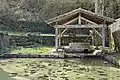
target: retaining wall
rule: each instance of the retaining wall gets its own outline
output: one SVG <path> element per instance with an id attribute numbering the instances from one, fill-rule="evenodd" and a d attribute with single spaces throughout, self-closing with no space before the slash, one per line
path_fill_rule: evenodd
<path id="1" fill-rule="evenodd" d="M 9 47 L 10 47 L 9 36 L 6 32 L 0 32 L 0 54 L 3 53 L 7 52 Z"/>
<path id="2" fill-rule="evenodd" d="M 117 48 L 120 52 L 120 18 L 115 20 L 117 21 L 115 22 L 109 26 L 113 34 L 114 39 L 116 47 L 116 50 Z"/>
<path id="3" fill-rule="evenodd" d="M 10 40 L 10 45 L 15 47 L 20 46 L 26 47 L 30 47 L 43 46 L 54 46 L 55 41 L 54 38 L 55 37 L 49 36 L 40 36 L 28 34 L 29 35 L 23 36 L 19 36 L 11 35 Z"/>

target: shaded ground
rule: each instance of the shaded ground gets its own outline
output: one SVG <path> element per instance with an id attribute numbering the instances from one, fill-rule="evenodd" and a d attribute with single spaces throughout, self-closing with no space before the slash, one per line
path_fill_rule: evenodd
<path id="1" fill-rule="evenodd" d="M 9 77 L 13 78 L 17 80 L 120 80 L 120 69 L 118 69 L 114 67 L 111 66 L 111 64 L 108 64 L 104 61 L 100 60 L 95 60 L 97 59 L 91 60 L 92 59 L 87 60 L 81 59 L 83 60 L 66 60 L 54 59 L 56 60 L 50 59 L 9 59 L 7 60 L 1 60 L 0 63 L 0 68 L 1 68 L 8 73 Z M 106 64 L 104 64 L 105 62 Z"/>

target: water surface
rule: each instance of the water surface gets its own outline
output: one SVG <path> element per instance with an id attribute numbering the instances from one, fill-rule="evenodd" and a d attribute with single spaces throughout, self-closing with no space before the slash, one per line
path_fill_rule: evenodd
<path id="1" fill-rule="evenodd" d="M 64 59 L 65 60 L 61 59 L 9 59 L 5 60 L 1 60 L 0 63 L 0 67 L 5 71 L 8 73 L 9 77 L 14 78 L 16 80 L 120 80 L 120 69 L 118 69 L 114 67 L 110 64 L 109 64 L 105 61 L 98 59 L 70 59 L 72 60 Z"/>

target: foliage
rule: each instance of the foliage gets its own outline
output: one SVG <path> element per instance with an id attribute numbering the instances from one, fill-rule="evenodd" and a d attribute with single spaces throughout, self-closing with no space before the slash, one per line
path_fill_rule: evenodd
<path id="1" fill-rule="evenodd" d="M 5 25 L 7 30 L 9 29 L 17 31 L 19 30 L 21 31 L 39 31 L 44 28 L 41 26 L 45 26 L 46 25 L 36 26 L 38 25 L 36 24 L 41 24 L 41 22 L 43 22 L 48 19 L 52 18 L 59 15 L 70 11 L 80 7 L 94 12 L 94 0 L 0 0 L 0 24 Z M 114 18 L 119 18 L 120 16 L 120 0 L 105 0 L 105 8 L 104 15 Z M 28 25 L 26 25 L 26 23 L 30 24 L 34 24 L 32 26 Z M 22 23 L 21 23 L 18 21 L 26 21 Z M 20 29 L 21 26 L 24 29 Z M 50 29 L 49 32 L 53 30 L 51 29 Z M 3 30 L 3 25 L 2 28 Z M 34 29 L 36 30 L 31 30 Z M 35 23 L 36 25 L 34 25 Z M 45 29 L 47 29 L 46 27 Z M 30 28 L 31 27 L 33 28 Z M 27 30 L 26 29 L 27 27 Z"/>

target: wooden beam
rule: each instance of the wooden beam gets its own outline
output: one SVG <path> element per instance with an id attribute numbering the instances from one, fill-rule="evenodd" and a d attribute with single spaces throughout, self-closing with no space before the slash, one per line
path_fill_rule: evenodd
<path id="1" fill-rule="evenodd" d="M 75 37 L 90 37 L 90 35 L 77 35 L 77 33 Z M 62 37 L 72 37 L 74 36 L 65 35 Z"/>
<path id="2" fill-rule="evenodd" d="M 95 2 L 95 13 L 98 14 L 98 0 L 94 0 Z"/>
<path id="3" fill-rule="evenodd" d="M 74 19 L 62 25 L 68 25 L 78 20 L 78 17 Z M 61 34 L 62 36 L 68 29 L 67 27 L 66 30 L 65 28 Z"/>
<path id="4" fill-rule="evenodd" d="M 74 19 L 68 22 L 67 22 L 64 24 L 62 25 L 68 25 L 78 20 L 78 17 Z"/>
<path id="5" fill-rule="evenodd" d="M 81 13 L 79 13 L 79 19 L 78 17 L 64 24 L 65 25 L 67 25 L 77 20 L 78 20 L 78 24 L 82 25 L 81 24 L 81 19 L 90 23 L 97 26 L 99 25 L 95 23 L 82 17 L 81 18 Z M 67 28 L 64 30 L 63 31 L 61 34 L 63 34 L 69 29 Z M 95 29 L 95 31 L 96 31 L 96 30 Z M 98 32 L 97 31 L 97 33 L 98 33 Z"/>
<path id="6" fill-rule="evenodd" d="M 72 15 L 76 14 L 81 11 L 81 8 L 77 8 L 79 9 L 76 9 L 72 11 L 58 16 L 53 18 L 46 21 L 45 22 L 49 24 L 53 23 L 54 22 L 58 21 L 64 18 L 65 16 Z"/>
<path id="7" fill-rule="evenodd" d="M 102 25 L 95 26 L 93 25 L 89 26 L 91 25 L 56 25 L 55 28 L 57 27 L 58 28 L 89 28 L 87 29 L 92 28 L 102 28 Z"/>
<path id="8" fill-rule="evenodd" d="M 99 35 L 102 39 L 102 35 L 94 28 L 91 28 Z"/>
<path id="9" fill-rule="evenodd" d="M 94 28 L 91 28 L 99 35 L 102 39 L 102 35 Z M 66 31 L 69 29 L 67 27 L 61 34 L 62 36 L 65 32 Z"/>
<path id="10" fill-rule="evenodd" d="M 61 37 L 62 39 L 61 33 L 61 29 L 59 27 L 59 47 L 61 47 Z"/>
<path id="11" fill-rule="evenodd" d="M 61 34 L 62 35 L 69 29 L 67 28 L 63 30 Z"/>
<path id="12" fill-rule="evenodd" d="M 105 6 L 104 8 L 105 4 L 105 0 L 102 0 L 102 8 L 101 15 L 104 15 L 104 10 Z"/>
<path id="13" fill-rule="evenodd" d="M 82 17 L 81 18 L 81 19 L 94 25 L 99 25 L 97 24 L 96 23 L 89 20 Z"/>
<path id="14" fill-rule="evenodd" d="M 65 25 L 67 25 L 74 22 L 74 21 L 78 20 L 78 24 L 82 25 L 81 24 L 81 19 L 90 23 L 97 26 L 99 25 L 95 23 L 82 17 L 81 18 L 81 13 L 79 13 L 79 19 L 78 17 L 64 24 Z M 63 35 L 68 29 L 67 27 L 64 31 L 63 29 L 63 32 L 61 34 Z M 94 31 L 98 33 L 96 30 Z M 99 35 L 100 37 L 102 36 L 100 35 Z"/>
<path id="15" fill-rule="evenodd" d="M 103 24 L 102 31 L 102 49 L 104 52 L 105 44 L 105 24 Z"/>
<path id="16" fill-rule="evenodd" d="M 81 13 L 79 13 L 79 15 L 78 24 L 81 25 Z"/>
<path id="17" fill-rule="evenodd" d="M 55 31 L 55 41 L 56 53 L 58 50 L 58 37 L 59 39 L 58 34 L 58 28 L 56 26 Z"/>
<path id="18" fill-rule="evenodd" d="M 74 18 L 78 16 L 79 13 L 82 13 L 83 14 L 82 17 L 87 17 L 85 15 L 89 16 L 91 20 L 95 21 L 97 23 L 102 24 L 104 19 L 105 20 L 107 21 L 107 24 L 109 24 L 115 21 L 114 20 L 114 19 L 109 18 L 104 16 L 98 15 L 97 15 L 94 13 L 90 11 L 79 8 L 80 9 L 77 9 L 75 10 L 64 14 L 53 18 L 46 21 L 45 22 L 50 25 L 55 26 L 55 22 L 58 22 L 63 25 L 64 23 L 69 21 L 71 18 L 72 20 L 74 16 Z M 70 19 L 68 19 L 68 18 L 69 18 Z M 93 20 L 93 18 L 94 18 L 94 19 Z M 98 21 L 98 19 L 99 19 L 99 20 Z M 63 20 L 64 20 L 64 21 L 63 22 Z"/>
<path id="19" fill-rule="evenodd" d="M 81 19 L 86 21 L 96 26 L 97 26 L 99 25 L 89 20 L 82 17 L 81 18 Z M 94 28 L 91 28 L 99 35 L 102 39 L 102 35 Z"/>

